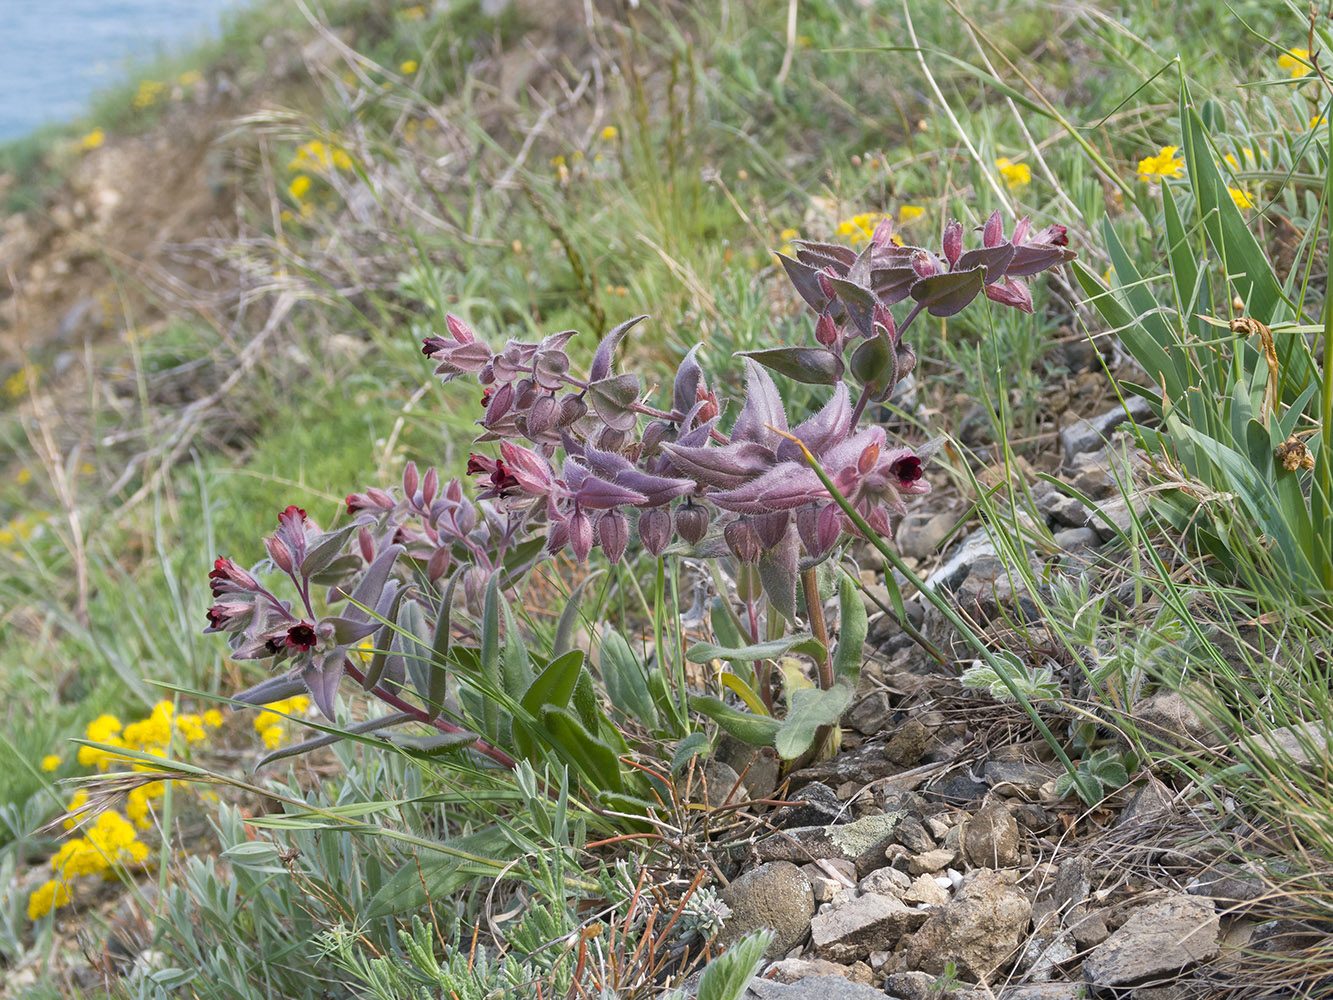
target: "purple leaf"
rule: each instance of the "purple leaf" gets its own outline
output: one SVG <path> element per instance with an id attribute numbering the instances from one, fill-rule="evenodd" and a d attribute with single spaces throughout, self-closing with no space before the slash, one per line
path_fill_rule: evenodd
<path id="1" fill-rule="evenodd" d="M 832 266 L 839 275 L 845 275 L 857 258 L 856 252 L 845 245 L 808 241 L 794 241 L 798 259 L 803 263 L 817 270 L 821 270 L 825 267 Z"/>
<path id="2" fill-rule="evenodd" d="M 324 716 L 331 721 L 336 720 L 336 692 L 344 672 L 345 647 L 337 647 L 321 658 L 314 661 L 302 671 L 301 676 L 316 705 Z"/>
<path id="3" fill-rule="evenodd" d="M 794 509 L 816 498 L 827 495 L 816 473 L 806 464 L 792 461 L 779 464 L 756 478 L 734 489 L 710 494 L 709 499 L 718 507 L 738 513 L 754 515 Z"/>
<path id="4" fill-rule="evenodd" d="M 646 503 L 647 499 L 643 494 L 589 474 L 575 493 L 574 499 L 580 507 L 597 510 L 604 510 L 623 505 L 637 506 Z"/>
<path id="5" fill-rule="evenodd" d="M 912 284 L 919 280 L 919 275 L 909 262 L 889 267 L 877 267 L 871 271 L 870 285 L 872 293 L 882 305 L 892 305 L 908 297 Z"/>
<path id="6" fill-rule="evenodd" d="M 751 360 L 746 359 L 748 398 L 733 428 L 731 436 L 732 441 L 754 441 L 766 444 L 775 444 L 776 435 L 770 427 L 785 431 L 788 425 L 780 394 L 771 378 L 763 368 Z"/>
<path id="7" fill-rule="evenodd" d="M 675 471 L 706 486 L 725 489 L 739 487 L 752 478 L 763 473 L 774 464 L 774 452 L 758 442 L 741 441 L 722 446 L 685 446 L 679 443 L 664 444 L 663 449 L 670 457 Z"/>
<path id="8" fill-rule="evenodd" d="M 785 270 L 789 279 L 800 296 L 817 312 L 823 312 L 827 307 L 830 297 L 822 288 L 819 279 L 820 270 L 779 253 L 777 255 Z"/>
<path id="9" fill-rule="evenodd" d="M 756 351 L 742 352 L 738 356 L 747 357 L 770 369 L 805 384 L 837 385 L 845 369 L 841 358 L 825 349 L 804 347 L 782 347 Z"/>
<path id="10" fill-rule="evenodd" d="M 633 373 L 605 378 L 591 383 L 588 392 L 593 406 L 605 424 L 615 430 L 626 432 L 632 430 L 637 421 L 637 414 L 630 408 L 637 402 L 640 389 L 639 377 Z"/>
<path id="11" fill-rule="evenodd" d="M 673 382 L 672 405 L 677 414 L 685 415 L 697 402 L 697 393 L 703 371 L 695 358 L 703 344 L 698 344 L 687 353 L 680 366 Z"/>
<path id="12" fill-rule="evenodd" d="M 876 299 L 871 290 L 848 279 L 838 278 L 830 278 L 829 280 L 853 323 L 863 336 L 870 336 L 873 331 L 873 316 Z"/>
<path id="13" fill-rule="evenodd" d="M 614 355 L 620 341 L 634 326 L 649 317 L 642 315 L 616 325 L 601 341 L 595 353 L 589 372 L 589 382 L 598 382 L 610 376 L 613 370 Z"/>
<path id="14" fill-rule="evenodd" d="M 985 282 L 989 284 L 999 280 L 1005 276 L 1006 270 L 1014 255 L 1014 247 L 1010 244 L 1006 243 L 994 247 L 969 250 L 961 255 L 956 268 L 958 272 L 966 271 L 979 266 L 985 268 Z"/>
<path id="15" fill-rule="evenodd" d="M 969 271 L 948 272 L 923 278 L 914 284 L 911 290 L 912 297 L 927 309 L 932 316 L 943 317 L 955 315 L 968 305 L 982 289 L 984 284 L 984 271 L 979 266 Z"/>
<path id="16" fill-rule="evenodd" d="M 830 447 L 845 438 L 851 428 L 851 408 L 848 388 L 845 383 L 839 382 L 832 397 L 818 412 L 796 427 L 792 432 L 814 455 L 819 456 Z M 799 447 L 792 441 L 785 439 L 778 445 L 777 454 L 778 461 L 803 462 L 803 457 Z"/>

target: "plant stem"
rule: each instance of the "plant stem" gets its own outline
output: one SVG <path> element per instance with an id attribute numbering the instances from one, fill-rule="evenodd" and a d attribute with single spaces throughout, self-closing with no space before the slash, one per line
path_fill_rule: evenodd
<path id="1" fill-rule="evenodd" d="M 817 574 L 815 568 L 801 570 L 801 582 L 812 634 L 823 645 L 825 652 L 823 659 L 818 665 L 819 683 L 821 690 L 829 690 L 833 687 L 834 679 L 826 624 L 818 591 Z"/>

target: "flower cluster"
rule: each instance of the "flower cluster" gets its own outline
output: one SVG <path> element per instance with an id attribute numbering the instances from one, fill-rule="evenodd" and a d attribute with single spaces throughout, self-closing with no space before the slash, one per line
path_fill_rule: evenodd
<path id="1" fill-rule="evenodd" d="M 177 713 L 172 702 L 164 700 L 155 704 L 147 717 L 124 725 L 113 715 L 103 714 L 90 722 L 85 731 L 86 738 L 93 742 L 137 751 L 164 758 L 174 735 L 179 734 L 189 746 L 202 742 L 207 736 L 206 728 L 217 728 L 224 719 L 218 710 L 210 710 L 201 714 Z M 112 751 L 81 745 L 76 758 L 81 765 L 105 771 L 114 763 L 122 762 L 126 759 Z M 134 767 L 140 770 L 147 769 L 148 765 L 136 763 Z"/>
<path id="2" fill-rule="evenodd" d="M 90 824 L 85 836 L 66 841 L 50 861 L 55 876 L 44 882 L 29 895 L 27 916 L 34 921 L 54 910 L 68 904 L 71 898 L 69 882 L 76 878 L 98 875 L 110 878 L 117 867 L 141 866 L 149 854 L 149 846 L 139 839 L 134 825 L 117 811 L 109 809 L 101 812 Z"/>
<path id="3" fill-rule="evenodd" d="M 694 348 L 682 361 L 662 406 L 650 404 L 640 375 L 616 370 L 617 347 L 642 316 L 615 327 L 600 342 L 585 375 L 575 374 L 566 349 L 573 331 L 492 347 L 457 316 L 447 316 L 444 334 L 425 339 L 422 350 L 445 382 L 467 376 L 481 384 L 478 444 L 499 443 L 494 454 L 478 449 L 466 467 L 476 483 L 475 501 L 467 499 L 459 479 L 442 484 L 438 471 L 407 464 L 400 494 L 372 488 L 346 497 L 351 524 L 324 532 L 297 506 L 285 509 L 266 544 L 268 563 L 250 571 L 219 557 L 210 576 L 215 602 L 208 610 L 209 632 L 226 632 L 235 658 L 266 658 L 289 669 L 237 697 L 258 706 L 308 690 L 321 712 L 332 718 L 337 687 L 345 673 L 401 710 L 406 656 L 390 655 L 362 671 L 349 654 L 369 635 L 382 650 L 394 639 L 389 626 L 406 600 L 437 607 L 437 598 L 413 585 L 450 579 L 474 610 L 487 584 L 502 571 L 511 582 L 542 556 L 568 551 L 582 562 L 598 547 L 612 563 L 620 561 L 633 541 L 654 558 L 671 549 L 705 557 L 731 557 L 754 573 L 771 604 L 788 619 L 795 617 L 798 575 L 828 557 L 855 527 L 805 458 L 808 453 L 875 532 L 888 536 L 908 497 L 928 492 L 921 453 L 889 444 L 882 426 L 858 426 L 868 403 L 885 401 L 917 361 L 903 335 L 918 314 L 951 317 L 979 296 L 1030 313 L 1034 307 L 1025 279 L 1073 259 L 1062 225 L 1034 231 L 1026 218 L 1006 237 L 998 211 L 979 228 L 982 245 L 965 251 L 962 224 L 948 224 L 939 253 L 895 239 L 891 218 L 878 218 L 863 250 L 792 239 L 796 257 L 779 257 L 797 292 L 814 311 L 813 343 L 746 352 L 747 392 L 728 428 L 721 424 L 726 405 L 706 380 Z M 814 415 L 792 427 L 770 372 L 832 389 L 829 400 Z M 271 567 L 289 578 L 297 600 L 283 600 L 258 580 Z M 342 614 L 318 614 L 312 595 L 314 584 L 329 586 L 329 603 L 348 602 Z M 910 302 L 901 320 L 892 310 Z"/>
<path id="4" fill-rule="evenodd" d="M 1183 175 L 1185 168 L 1185 161 L 1178 155 L 1179 147 L 1173 146 L 1165 146 L 1160 149 L 1158 154 L 1141 159 L 1138 164 L 1137 175 L 1140 180 L 1149 181 L 1164 178 L 1178 178 Z"/>
<path id="5" fill-rule="evenodd" d="M 1026 164 L 1013 162 L 1007 158 L 1001 158 L 996 161 L 996 165 L 1008 188 L 1012 190 L 1028 185 L 1031 181 L 1031 168 Z"/>
<path id="6" fill-rule="evenodd" d="M 310 707 L 310 700 L 301 694 L 289 698 L 265 704 L 253 720 L 254 727 L 261 737 L 265 747 L 271 750 L 280 747 L 284 741 L 286 717 L 303 715 Z"/>

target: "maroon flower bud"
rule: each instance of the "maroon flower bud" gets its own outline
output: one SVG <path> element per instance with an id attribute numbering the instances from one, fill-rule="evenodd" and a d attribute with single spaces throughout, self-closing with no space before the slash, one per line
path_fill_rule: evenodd
<path id="1" fill-rule="evenodd" d="M 372 487 L 367 489 L 366 496 L 382 509 L 390 509 L 395 506 L 395 502 L 392 496 L 385 491 L 377 488 Z"/>
<path id="2" fill-rule="evenodd" d="M 537 397 L 529 409 L 527 415 L 527 436 L 531 439 L 538 438 L 553 426 L 557 415 L 558 407 L 554 394 L 544 394 Z"/>
<path id="3" fill-rule="evenodd" d="M 762 554 L 762 545 L 753 527 L 747 518 L 741 517 L 727 524 L 723 530 L 724 539 L 734 555 L 743 563 L 756 563 Z"/>
<path id="4" fill-rule="evenodd" d="M 809 505 L 796 513 L 797 530 L 807 555 L 816 559 L 824 557 L 835 545 L 842 532 L 840 513 L 835 504 L 826 504 L 822 506 Z"/>
<path id="5" fill-rule="evenodd" d="M 832 277 L 838 277 L 837 273 L 831 266 L 825 268 L 818 273 L 818 282 L 821 290 L 826 297 L 833 298 L 837 295 L 831 280 Z"/>
<path id="6" fill-rule="evenodd" d="M 596 446 L 603 451 L 618 452 L 622 450 L 628 438 L 626 433 L 607 426 L 602 428 L 597 439 Z"/>
<path id="7" fill-rule="evenodd" d="M 313 648 L 317 644 L 318 638 L 312 625 L 301 622 L 290 627 L 287 632 L 286 644 L 288 648 L 304 652 Z"/>
<path id="8" fill-rule="evenodd" d="M 420 482 L 418 469 L 414 461 L 408 461 L 404 467 L 402 483 L 405 497 L 411 498 L 416 495 Z"/>
<path id="9" fill-rule="evenodd" d="M 837 340 L 837 328 L 830 314 L 826 312 L 819 315 L 815 330 L 815 337 L 818 343 L 827 347 L 833 346 Z"/>
<path id="10" fill-rule="evenodd" d="M 771 513 L 756 515 L 749 518 L 750 523 L 753 528 L 763 550 L 767 551 L 776 547 L 786 535 L 788 530 L 790 517 L 788 511 L 779 511 Z"/>
<path id="11" fill-rule="evenodd" d="M 483 420 L 483 422 L 488 428 L 503 419 L 511 410 L 515 394 L 513 386 L 509 383 L 492 390 Z"/>
<path id="12" fill-rule="evenodd" d="M 572 393 L 565 396 L 561 401 L 559 425 L 563 427 L 568 426 L 583 418 L 588 413 L 588 406 L 581 396 Z"/>
<path id="13" fill-rule="evenodd" d="M 209 608 L 206 613 L 210 625 L 206 632 L 213 632 L 229 630 L 244 624 L 246 619 L 253 613 L 253 607 L 250 603 L 238 601 L 222 601 Z"/>
<path id="14" fill-rule="evenodd" d="M 293 562 L 289 548 L 283 541 L 275 536 L 265 537 L 264 542 L 270 558 L 278 568 L 284 572 L 290 573 L 293 569 Z"/>
<path id="15" fill-rule="evenodd" d="M 983 247 L 990 248 L 1000 245 L 1003 241 L 1003 224 L 1000 211 L 996 209 L 988 219 L 983 228 Z"/>
<path id="16" fill-rule="evenodd" d="M 446 314 L 446 325 L 448 330 L 459 344 L 475 342 L 475 336 L 471 329 L 463 320 L 452 314 Z"/>
<path id="17" fill-rule="evenodd" d="M 597 522 L 597 534 L 599 544 L 612 564 L 618 563 L 627 546 L 629 533 L 628 520 L 623 512 L 614 508 L 604 513 Z"/>
<path id="18" fill-rule="evenodd" d="M 483 607 L 485 591 L 489 580 L 487 572 L 480 567 L 474 565 L 467 569 L 463 578 L 464 601 L 468 608 L 474 611 L 480 611 Z"/>
<path id="19" fill-rule="evenodd" d="M 224 593 L 253 592 L 261 589 L 258 581 L 250 574 L 239 567 L 230 558 L 220 557 L 215 560 L 214 568 L 209 574 L 210 586 L 214 597 L 220 596 Z"/>
<path id="20" fill-rule="evenodd" d="M 451 563 L 452 556 L 450 550 L 447 546 L 439 546 L 432 554 L 427 565 L 427 576 L 432 583 L 440 579 L 447 571 Z"/>
<path id="21" fill-rule="evenodd" d="M 956 265 L 962 252 L 962 225 L 955 220 L 951 220 L 945 229 L 943 236 L 943 248 L 944 254 L 951 268 Z"/>
<path id="22" fill-rule="evenodd" d="M 872 441 L 870 444 L 866 445 L 858 458 L 857 465 L 857 471 L 862 476 L 867 475 L 874 467 L 878 460 L 880 452 L 880 448 L 878 443 Z"/>
<path id="23" fill-rule="evenodd" d="M 514 384 L 514 405 L 521 410 L 529 410 L 535 400 L 537 391 L 535 383 L 532 379 L 525 378 Z"/>
<path id="24" fill-rule="evenodd" d="M 707 507 L 687 501 L 677 507 L 675 513 L 675 524 L 676 530 L 685 541 L 692 545 L 697 544 L 706 534 L 710 520 L 710 516 Z"/>
<path id="25" fill-rule="evenodd" d="M 939 273 L 939 265 L 937 259 L 931 254 L 923 250 L 913 255 L 912 266 L 919 277 L 924 278 L 933 276 Z"/>
<path id="26" fill-rule="evenodd" d="M 655 507 L 642 510 L 638 522 L 638 532 L 640 540 L 646 550 L 654 557 L 660 556 L 670 542 L 672 533 L 672 520 L 669 510 L 665 507 Z"/>
<path id="27" fill-rule="evenodd" d="M 654 420 L 647 425 L 641 440 L 640 456 L 650 456 L 656 453 L 661 443 L 666 440 L 673 430 L 673 426 L 670 422 L 663 420 Z"/>
<path id="28" fill-rule="evenodd" d="M 491 386 L 496 380 L 495 373 L 493 364 L 487 362 L 478 373 L 478 382 L 484 386 Z"/>
<path id="29" fill-rule="evenodd" d="M 568 520 L 569 543 L 576 560 L 582 564 L 586 561 L 592 546 L 592 526 L 588 515 L 581 510 L 577 510 Z"/>
<path id="30" fill-rule="evenodd" d="M 345 500 L 346 510 L 349 515 L 353 515 L 359 511 L 372 505 L 368 497 L 361 494 L 352 493 L 346 496 Z"/>
<path id="31" fill-rule="evenodd" d="M 425 473 L 422 486 L 422 507 L 428 510 L 433 504 L 434 500 L 438 493 L 439 483 L 439 477 L 437 469 L 433 465 Z"/>
<path id="32" fill-rule="evenodd" d="M 704 403 L 697 412 L 696 419 L 698 424 L 703 424 L 717 417 L 720 412 L 720 406 L 716 393 L 701 385 L 696 390 L 696 403 Z"/>
<path id="33" fill-rule="evenodd" d="M 363 559 L 368 563 L 373 561 L 375 553 L 375 547 L 373 538 L 368 528 L 363 525 L 358 532 L 358 545 Z"/>
<path id="34" fill-rule="evenodd" d="M 548 533 L 546 549 L 547 554 L 555 555 L 564 549 L 569 543 L 569 533 L 567 521 L 557 520 L 551 523 Z"/>

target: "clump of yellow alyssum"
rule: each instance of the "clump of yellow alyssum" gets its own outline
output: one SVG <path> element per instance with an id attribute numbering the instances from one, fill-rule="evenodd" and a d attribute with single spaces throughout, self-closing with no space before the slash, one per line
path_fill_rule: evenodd
<path id="1" fill-rule="evenodd" d="M 285 739 L 284 716 L 298 716 L 303 714 L 310 708 L 310 699 L 300 694 L 284 700 L 266 704 L 254 720 L 254 726 L 268 749 L 277 749 Z"/>
<path id="2" fill-rule="evenodd" d="M 27 909 L 29 919 L 35 921 L 56 909 L 68 904 L 70 900 L 70 895 L 67 887 L 62 880 L 49 879 L 33 891 L 29 898 Z"/>
<path id="3" fill-rule="evenodd" d="M 844 237 L 853 245 L 863 244 L 869 241 L 879 223 L 884 219 L 884 214 L 877 212 L 864 212 L 840 221 L 836 227 L 836 232 L 840 237 Z"/>
<path id="4" fill-rule="evenodd" d="M 89 723 L 85 731 L 86 740 L 116 748 L 123 748 L 163 757 L 175 734 L 179 734 L 189 746 L 207 739 L 207 727 L 221 725 L 222 715 L 215 710 L 202 716 L 194 713 L 177 713 L 172 702 L 164 700 L 156 703 L 147 717 L 122 726 L 121 720 L 110 714 L 100 715 Z M 125 757 L 109 750 L 88 746 L 80 746 L 77 759 L 81 765 L 106 771 L 113 763 L 125 761 Z M 137 761 L 132 767 L 137 770 L 151 770 L 151 765 Z"/>
<path id="5" fill-rule="evenodd" d="M 346 151 L 337 145 L 314 139 L 300 145 L 292 159 L 288 164 L 288 172 L 307 172 L 326 174 L 333 170 L 352 170 L 355 162 Z"/>
<path id="6" fill-rule="evenodd" d="M 132 102 L 134 107 L 138 109 L 145 109 L 156 104 L 165 92 L 167 85 L 164 81 L 150 80 L 140 81 Z"/>
<path id="7" fill-rule="evenodd" d="M 1031 170 L 1027 164 L 1012 162 L 1008 157 L 997 159 L 996 165 L 1008 188 L 1015 189 L 1028 185 L 1031 181 Z"/>
<path id="8" fill-rule="evenodd" d="M 1177 155 L 1180 147 L 1166 146 L 1160 149 L 1158 154 L 1141 159 L 1136 170 L 1139 180 L 1149 181 L 1164 178 L 1178 178 L 1184 174 L 1185 161 Z"/>
<path id="9" fill-rule="evenodd" d="M 101 127 L 97 127 L 84 135 L 79 141 L 79 147 L 80 151 L 86 152 L 94 150 L 100 147 L 104 144 L 106 136 L 105 130 Z"/>
<path id="10" fill-rule="evenodd" d="M 1278 57 L 1277 61 L 1279 66 L 1289 72 L 1291 79 L 1305 76 L 1312 72 L 1309 62 L 1310 54 L 1309 49 L 1299 48 L 1288 50 Z"/>

